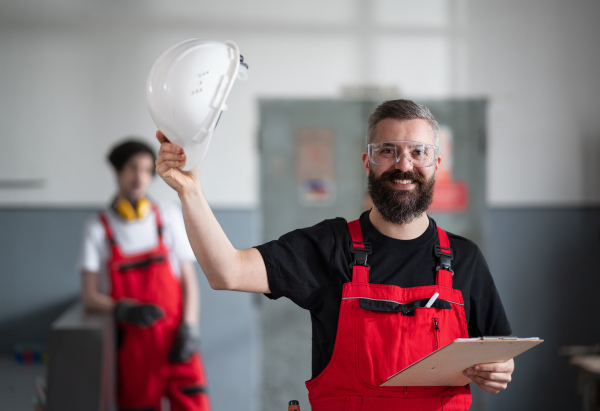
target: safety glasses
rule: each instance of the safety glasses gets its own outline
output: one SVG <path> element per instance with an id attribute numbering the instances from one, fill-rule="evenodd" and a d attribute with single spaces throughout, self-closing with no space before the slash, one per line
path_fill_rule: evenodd
<path id="1" fill-rule="evenodd" d="M 403 155 L 414 167 L 430 167 L 437 161 L 439 148 L 438 146 L 411 141 L 389 141 L 387 142 L 372 143 L 367 145 L 368 156 L 371 163 L 384 166 L 390 166 L 401 161 Z"/>

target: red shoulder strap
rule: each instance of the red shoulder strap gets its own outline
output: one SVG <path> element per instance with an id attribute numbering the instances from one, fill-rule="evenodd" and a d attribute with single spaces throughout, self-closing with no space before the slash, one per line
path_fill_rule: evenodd
<path id="1" fill-rule="evenodd" d="M 99 212 L 99 218 L 101 222 L 104 227 L 106 236 L 108 240 L 111 245 L 115 244 L 114 236 L 112 232 L 112 230 L 109 224 L 106 216 L 104 212 L 100 211 L 102 212 Z"/>
<path id="2" fill-rule="evenodd" d="M 439 227 L 437 227 L 439 246 L 435 246 L 435 253 L 439 260 L 439 264 L 437 268 L 436 284 L 440 286 L 445 286 L 452 287 L 452 280 L 453 272 L 451 268 L 451 260 L 453 259 L 453 255 L 447 234 L 444 230 Z"/>
<path id="3" fill-rule="evenodd" d="M 369 266 L 366 264 L 367 256 L 371 253 L 370 244 L 364 243 L 359 220 L 355 220 L 348 223 L 348 227 L 351 238 L 350 250 L 353 255 L 354 260 L 350 266 L 352 269 L 352 282 L 369 283 Z"/>
<path id="4" fill-rule="evenodd" d="M 158 234 L 159 241 L 162 241 L 162 234 L 163 230 L 162 221 L 160 215 L 159 209 L 157 205 L 158 204 L 152 203 L 152 208 L 154 212 Z"/>
<path id="5" fill-rule="evenodd" d="M 366 263 L 367 256 L 371 253 L 370 244 L 364 243 L 359 220 L 355 220 L 348 223 L 348 227 L 351 238 L 351 251 L 355 261 L 351 264 L 352 270 L 352 282 L 369 282 L 369 267 Z M 437 268 L 436 285 L 452 287 L 452 279 L 453 273 L 450 263 L 453 258 L 453 255 L 447 234 L 443 229 L 437 227 L 439 245 L 435 249 L 436 256 L 441 260 Z M 360 254 L 361 250 L 364 250 L 364 258 L 357 261 L 356 254 Z"/>

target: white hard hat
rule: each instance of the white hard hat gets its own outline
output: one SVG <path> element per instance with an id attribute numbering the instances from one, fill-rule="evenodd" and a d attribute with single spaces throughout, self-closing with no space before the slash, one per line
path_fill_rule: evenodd
<path id="1" fill-rule="evenodd" d="M 182 169 L 189 172 L 201 162 L 208 148 L 212 135 L 222 111 L 226 110 L 225 101 L 236 78 L 247 79 L 247 68 L 236 44 L 230 41 L 222 42 L 200 39 L 188 39 L 173 45 L 160 55 L 151 69 L 147 82 L 147 102 L 152 117 L 159 130 L 172 142 L 182 147 L 186 154 L 186 163 Z"/>

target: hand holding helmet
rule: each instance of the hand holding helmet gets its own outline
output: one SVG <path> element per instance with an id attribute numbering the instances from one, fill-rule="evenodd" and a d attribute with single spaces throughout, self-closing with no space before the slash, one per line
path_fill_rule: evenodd
<path id="1" fill-rule="evenodd" d="M 207 150 L 215 128 L 222 112 L 226 109 L 225 101 L 236 78 L 245 79 L 247 75 L 247 67 L 234 42 L 221 42 L 199 39 L 189 39 L 173 45 L 158 58 L 151 69 L 147 82 L 147 101 L 153 120 L 166 139 L 184 149 L 186 155 L 184 164 L 178 166 L 185 171 L 191 171 L 201 162 Z"/>
<path id="2" fill-rule="evenodd" d="M 185 163 L 186 159 L 186 155 L 182 147 L 172 143 L 168 140 L 159 129 L 156 133 L 156 137 L 161 144 L 156 162 L 156 173 L 172 188 L 180 194 L 184 192 L 190 187 L 199 184 L 198 166 L 195 170 L 188 172 L 180 170 Z"/>

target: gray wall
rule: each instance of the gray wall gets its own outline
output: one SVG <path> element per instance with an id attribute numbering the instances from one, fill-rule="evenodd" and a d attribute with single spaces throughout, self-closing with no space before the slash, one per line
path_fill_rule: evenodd
<path id="1" fill-rule="evenodd" d="M 85 219 L 92 215 L 92 210 L 59 209 L 55 210 L 23 210 L 1 209 L 0 214 L 0 277 L 1 281 L 0 294 L 0 352 L 10 352 L 16 342 L 31 341 L 43 341 L 47 339 L 50 323 L 70 304 L 77 298 L 80 282 L 75 269 Z"/>
<path id="2" fill-rule="evenodd" d="M 568 365 L 568 358 L 558 355 L 559 347 L 569 345 L 594 345 L 600 343 L 600 309 L 597 304 L 600 279 L 598 261 L 600 242 L 600 208 L 558 208 L 550 209 L 528 208 L 522 209 L 507 208 L 488 211 L 486 255 L 512 325 L 514 335 L 525 337 L 538 336 L 546 340 L 542 345 L 516 358 L 516 370 L 508 390 L 489 400 L 490 410 L 572 410 L 581 409 L 580 400 L 577 395 L 577 374 L 575 368 Z"/>
<path id="3" fill-rule="evenodd" d="M 486 240 L 484 250 L 516 335 L 543 337 L 545 343 L 516 359 L 516 371 L 508 390 L 498 395 L 484 395 L 485 409 L 491 411 L 540 409 L 551 410 L 580 409 L 580 402 L 576 391 L 577 377 L 576 370 L 568 364 L 568 358 L 558 356 L 558 349 L 563 345 L 597 344 L 600 340 L 600 311 L 595 303 L 600 283 L 597 255 L 600 244 L 600 208 L 595 208 L 495 208 L 486 213 Z M 45 340 L 50 322 L 76 297 L 80 281 L 74 269 L 83 221 L 95 210 L 4 210 L 0 211 L 0 258 L 1 264 L 0 309 L 0 350 L 5 353 L 11 350 L 14 342 L 28 340 Z M 212 291 L 201 274 L 203 348 L 215 409 L 232 409 L 241 401 L 253 401 L 252 409 L 259 409 L 257 385 L 261 382 L 258 322 L 252 296 L 240 293 Z M 246 247 L 255 243 L 259 232 L 259 213 L 253 210 L 221 211 L 215 213 L 236 247 Z M 237 388 L 234 396 L 229 389 L 232 385 Z"/>

